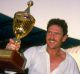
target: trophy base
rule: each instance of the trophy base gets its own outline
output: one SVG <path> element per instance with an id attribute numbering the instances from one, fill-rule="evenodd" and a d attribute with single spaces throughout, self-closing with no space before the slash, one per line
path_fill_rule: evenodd
<path id="1" fill-rule="evenodd" d="M 19 55 L 21 54 L 15 51 L 9 50 L 4 50 L 0 49 L 0 68 L 1 70 L 5 70 L 17 72 L 21 74 L 24 74 L 24 69 L 23 71 L 24 67 L 24 58 L 21 56 Z"/>

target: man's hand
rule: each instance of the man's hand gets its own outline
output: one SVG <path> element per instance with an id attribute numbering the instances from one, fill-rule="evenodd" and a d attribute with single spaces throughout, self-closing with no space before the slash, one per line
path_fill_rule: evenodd
<path id="1" fill-rule="evenodd" d="M 20 47 L 20 44 L 15 42 L 13 39 L 9 39 L 9 43 L 6 45 L 6 49 L 10 50 L 14 50 L 18 51 Z"/>

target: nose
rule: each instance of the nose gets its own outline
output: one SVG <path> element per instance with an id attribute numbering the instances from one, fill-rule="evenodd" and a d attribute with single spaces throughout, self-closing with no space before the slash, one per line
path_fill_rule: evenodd
<path id="1" fill-rule="evenodd" d="M 52 39 L 54 38 L 54 34 L 52 32 L 50 35 L 51 40 Z"/>

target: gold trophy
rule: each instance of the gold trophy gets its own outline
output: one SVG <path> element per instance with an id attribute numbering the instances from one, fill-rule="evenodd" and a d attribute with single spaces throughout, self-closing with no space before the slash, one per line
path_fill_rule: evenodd
<path id="1" fill-rule="evenodd" d="M 25 11 L 19 11 L 15 13 L 13 20 L 13 31 L 15 35 L 14 41 L 17 43 L 21 43 L 21 40 L 20 39 L 28 35 L 29 33 L 32 29 L 35 23 L 35 19 L 34 18 L 30 13 L 30 8 L 33 4 L 33 1 L 29 0 L 31 1 L 27 2 L 28 7 L 27 8 Z M 24 64 L 25 60 L 24 59 L 20 54 L 19 52 L 10 50 L 0 50 L 0 69 L 4 70 L 8 70 L 18 72 L 21 74 L 25 73 L 24 72 L 23 69 L 24 71 Z"/>
<path id="2" fill-rule="evenodd" d="M 28 36 L 28 34 L 32 29 L 34 25 L 35 21 L 34 17 L 30 14 L 30 8 L 33 4 L 33 1 L 30 1 L 27 3 L 28 7 L 25 11 L 20 11 L 15 13 L 13 23 L 13 31 L 16 37 L 14 40 L 18 43 L 20 43 L 20 39 L 26 36 L 27 34 Z"/>

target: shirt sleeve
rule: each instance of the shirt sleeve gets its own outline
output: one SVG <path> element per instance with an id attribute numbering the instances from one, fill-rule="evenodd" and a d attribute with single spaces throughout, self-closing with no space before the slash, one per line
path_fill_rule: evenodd
<path id="1" fill-rule="evenodd" d="M 69 55 L 69 70 L 68 68 L 69 73 L 67 74 L 80 74 L 80 72 L 77 64 L 73 57 Z"/>
<path id="2" fill-rule="evenodd" d="M 77 47 L 74 47 L 66 49 L 67 52 L 74 58 L 78 65 L 80 71 L 80 46 L 75 46 Z"/>
<path id="3" fill-rule="evenodd" d="M 73 72 L 73 74 L 80 74 L 80 72 L 76 62 L 75 61 Z"/>
<path id="4" fill-rule="evenodd" d="M 26 60 L 25 66 L 25 70 L 27 67 L 28 69 L 30 65 L 33 58 L 34 58 L 36 51 L 36 47 L 31 47 L 27 49 L 23 54 Z"/>

